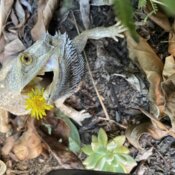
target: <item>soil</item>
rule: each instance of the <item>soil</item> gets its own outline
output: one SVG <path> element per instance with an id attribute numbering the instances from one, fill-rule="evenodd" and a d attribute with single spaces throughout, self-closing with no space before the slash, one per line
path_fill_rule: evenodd
<path id="1" fill-rule="evenodd" d="M 66 103 L 78 110 L 86 109 L 93 117 L 84 121 L 82 126 L 77 126 L 80 134 L 82 144 L 89 144 L 91 141 L 91 136 L 97 133 L 100 127 L 102 127 L 106 130 L 110 137 L 125 134 L 125 130 L 123 126 L 138 123 L 139 119 L 146 117 L 135 108 L 140 107 L 146 110 L 149 110 L 148 90 L 149 84 L 146 80 L 145 76 L 141 70 L 129 59 L 128 54 L 127 45 L 125 39 L 119 39 L 118 43 L 111 39 L 107 38 L 96 41 L 92 40 L 88 41 L 85 50 L 96 85 L 102 98 L 110 118 L 119 124 L 112 123 L 99 119 L 105 117 L 104 113 L 93 86 L 92 82 L 87 69 L 80 90 L 69 98 Z M 145 160 L 140 161 L 130 174 L 137 174 L 143 171 L 145 175 L 171 175 L 175 174 L 175 141 L 173 137 L 168 136 L 160 140 L 155 140 L 149 135 L 146 134 L 141 137 L 140 142 L 145 150 L 153 149 L 152 155 Z M 59 166 L 52 154 L 47 153 L 29 161 L 17 161 L 7 160 L 8 166 L 11 170 L 7 174 L 24 174 L 29 175 L 40 174 L 44 174 L 55 167 Z M 73 14 L 81 31 L 85 30 L 81 20 L 79 8 L 77 1 L 74 1 L 73 7 L 63 14 L 59 15 L 59 8 L 56 12 L 50 26 L 49 31 L 52 34 L 59 30 L 62 32 L 67 32 L 70 38 L 74 38 L 77 34 L 76 28 L 73 21 Z M 162 42 L 168 40 L 168 34 L 165 32 L 158 26 L 149 20 L 146 26 L 142 26 L 138 27 L 138 31 L 144 38 L 148 39 L 149 44 L 153 47 L 162 60 L 164 59 L 167 54 L 167 44 Z M 112 8 L 108 6 L 104 6 L 98 7 L 92 6 L 90 11 L 91 27 L 92 28 L 99 26 L 109 26 L 115 24 L 115 16 Z M 143 83 L 140 92 L 126 80 L 133 75 Z M 133 157 L 137 157 L 140 153 L 138 150 L 128 143 L 127 143 Z M 26 45 L 31 45 L 30 35 L 23 39 Z M 32 17 L 28 24 L 29 26 L 26 31 L 32 28 Z M 0 135 L 0 144 L 2 145 L 4 139 L 4 135 Z M 36 5 L 33 1 L 33 10 L 36 11 Z M 140 21 L 140 17 L 136 16 L 136 20 Z"/>

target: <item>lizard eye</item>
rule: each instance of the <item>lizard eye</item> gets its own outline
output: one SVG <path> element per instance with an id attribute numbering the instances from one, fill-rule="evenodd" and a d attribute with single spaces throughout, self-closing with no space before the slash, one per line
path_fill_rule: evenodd
<path id="1" fill-rule="evenodd" d="M 32 63 L 33 59 L 30 55 L 26 54 L 21 54 L 20 56 L 20 60 L 23 64 L 28 65 L 30 65 Z"/>

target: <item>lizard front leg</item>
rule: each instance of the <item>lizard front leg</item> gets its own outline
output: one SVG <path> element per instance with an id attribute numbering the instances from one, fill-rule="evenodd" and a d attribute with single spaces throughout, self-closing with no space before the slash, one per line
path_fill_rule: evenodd
<path id="1" fill-rule="evenodd" d="M 88 39 L 96 39 L 94 40 L 105 38 L 105 37 L 112 38 L 116 41 L 118 41 L 118 39 L 117 37 L 123 38 L 125 36 L 122 33 L 127 29 L 123 27 L 119 21 L 118 23 L 112 26 L 108 27 L 98 27 L 88 30 L 84 31 L 76 37 L 73 39 L 73 43 L 76 48 L 79 52 L 80 54 L 83 51 Z"/>
<path id="2" fill-rule="evenodd" d="M 62 112 L 66 115 L 71 118 L 75 121 L 80 125 L 82 125 L 81 121 L 82 122 L 85 119 L 91 117 L 91 115 L 84 110 L 80 111 L 78 111 L 69 106 L 65 105 L 64 103 L 65 101 L 71 94 L 64 96 L 55 101 L 55 106 Z"/>

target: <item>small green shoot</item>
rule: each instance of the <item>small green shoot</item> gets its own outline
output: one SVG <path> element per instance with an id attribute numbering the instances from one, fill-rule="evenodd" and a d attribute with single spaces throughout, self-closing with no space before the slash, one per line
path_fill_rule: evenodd
<path id="1" fill-rule="evenodd" d="M 87 156 L 83 163 L 87 169 L 91 169 L 96 170 L 113 172 L 124 173 L 129 173 L 136 164 L 136 162 L 129 154 L 129 149 L 125 146 L 123 145 L 126 139 L 125 136 L 118 136 L 116 137 L 112 140 L 108 142 L 108 138 L 106 132 L 102 129 L 100 129 L 97 138 L 96 136 L 92 136 L 92 140 L 91 145 L 85 145 L 82 149 L 82 150 Z"/>

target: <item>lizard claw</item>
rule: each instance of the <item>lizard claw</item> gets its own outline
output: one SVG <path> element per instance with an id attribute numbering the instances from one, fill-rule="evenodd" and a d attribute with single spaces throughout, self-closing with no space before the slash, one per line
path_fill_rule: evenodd
<path id="1" fill-rule="evenodd" d="M 109 37 L 113 38 L 117 43 L 118 41 L 119 36 L 120 38 L 124 38 L 123 32 L 127 30 L 121 23 L 120 21 L 118 22 L 114 25 L 108 28 L 109 32 L 108 30 L 109 36 Z"/>
<path id="2" fill-rule="evenodd" d="M 71 114 L 72 115 L 68 117 L 70 117 L 75 121 L 81 126 L 83 124 L 81 123 L 84 119 L 88 118 L 92 117 L 91 116 L 89 113 L 84 110 L 80 110 L 82 111 L 75 111 Z"/>

